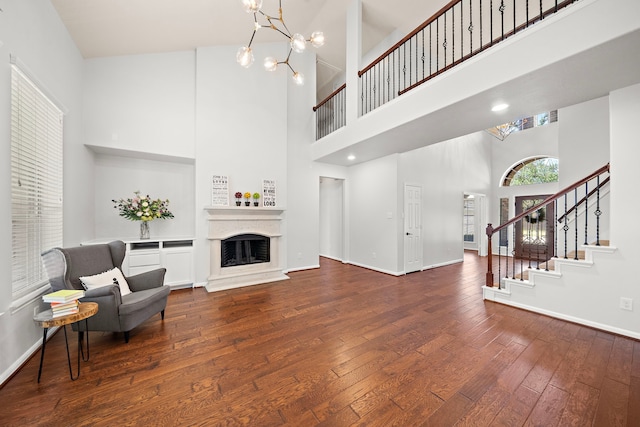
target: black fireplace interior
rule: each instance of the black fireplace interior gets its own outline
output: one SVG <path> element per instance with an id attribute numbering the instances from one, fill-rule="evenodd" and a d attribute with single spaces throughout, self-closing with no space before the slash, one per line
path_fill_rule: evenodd
<path id="1" fill-rule="evenodd" d="M 221 267 L 226 267 L 251 264 L 259 263 L 270 262 L 270 238 L 264 236 L 253 234 L 242 234 L 221 241 Z"/>

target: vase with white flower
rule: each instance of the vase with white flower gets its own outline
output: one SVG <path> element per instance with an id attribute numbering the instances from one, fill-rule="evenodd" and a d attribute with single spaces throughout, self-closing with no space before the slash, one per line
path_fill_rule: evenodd
<path id="1" fill-rule="evenodd" d="M 174 218 L 174 216 L 168 208 L 169 200 L 156 199 L 152 199 L 149 195 L 141 196 L 139 191 L 135 191 L 133 198 L 122 199 L 117 200 L 113 199 L 114 207 L 119 210 L 119 215 L 131 221 L 140 221 L 140 239 L 150 239 L 149 222 L 156 219 L 165 219 Z"/>

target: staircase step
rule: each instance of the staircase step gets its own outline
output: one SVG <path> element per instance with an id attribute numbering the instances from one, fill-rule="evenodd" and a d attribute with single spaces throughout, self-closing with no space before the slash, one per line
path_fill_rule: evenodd
<path id="1" fill-rule="evenodd" d="M 529 280 L 529 271 L 555 271 L 555 260 L 560 259 L 575 260 L 576 251 L 571 251 L 567 253 L 567 258 L 561 257 L 553 258 L 539 264 L 539 268 L 536 268 L 535 262 L 533 259 L 531 262 L 531 268 L 528 267 L 528 265 L 524 266 L 522 273 L 515 274 L 515 276 L 511 275 L 510 278 L 520 279 L 525 280 Z M 577 260 L 585 260 L 586 256 L 586 250 L 577 250 Z M 600 246 L 609 246 L 609 240 L 600 240 Z M 529 262 L 523 259 L 523 263 L 527 263 Z M 498 287 L 497 283 L 493 285 Z M 595 242 L 591 244 L 591 245 L 595 245 Z"/>

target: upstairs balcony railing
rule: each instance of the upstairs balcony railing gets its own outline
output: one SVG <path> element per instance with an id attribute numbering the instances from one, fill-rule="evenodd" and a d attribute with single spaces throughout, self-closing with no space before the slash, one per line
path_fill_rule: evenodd
<path id="1" fill-rule="evenodd" d="M 358 73 L 360 80 L 360 91 L 359 114 L 363 115 L 437 76 L 498 43 L 572 4 L 577 0 L 453 0 Z M 344 85 L 313 108 L 316 113 L 317 140 L 345 125 L 346 92 Z"/>
<path id="2" fill-rule="evenodd" d="M 450 2 L 434 15 L 358 73 L 360 80 L 360 115 L 365 114 L 500 42 L 578 0 L 455 0 Z"/>
<path id="3" fill-rule="evenodd" d="M 346 125 L 346 84 L 344 84 L 337 89 L 312 109 L 316 114 L 316 140 L 320 139 L 325 136 Z"/>

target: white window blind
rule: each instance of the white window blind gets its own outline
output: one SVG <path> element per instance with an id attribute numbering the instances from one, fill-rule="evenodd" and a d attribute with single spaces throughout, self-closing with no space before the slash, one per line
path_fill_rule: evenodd
<path id="1" fill-rule="evenodd" d="M 62 205 L 63 172 L 62 161 L 63 135 L 63 114 L 57 106 L 51 102 L 17 66 L 12 65 L 11 96 L 11 174 L 12 196 L 12 296 L 14 300 L 24 296 L 47 283 L 48 279 L 41 260 L 41 252 L 50 248 L 62 245 L 63 212 Z"/>

